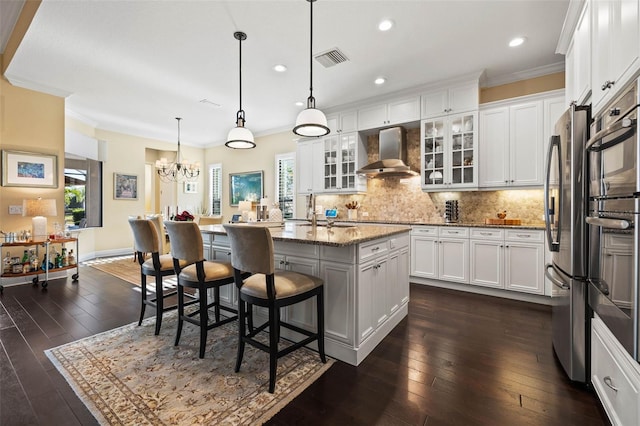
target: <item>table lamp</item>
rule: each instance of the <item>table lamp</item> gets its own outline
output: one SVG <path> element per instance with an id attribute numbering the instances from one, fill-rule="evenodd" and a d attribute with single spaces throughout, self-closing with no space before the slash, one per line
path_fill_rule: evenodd
<path id="1" fill-rule="evenodd" d="M 55 199 L 46 199 L 39 198 L 35 199 L 27 199 L 23 200 L 23 216 L 32 217 L 32 241 L 45 241 L 48 237 L 46 216 L 57 216 L 56 201 Z"/>

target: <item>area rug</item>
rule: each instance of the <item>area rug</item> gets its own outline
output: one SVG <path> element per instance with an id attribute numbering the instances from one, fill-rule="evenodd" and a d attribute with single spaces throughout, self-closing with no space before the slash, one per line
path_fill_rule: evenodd
<path id="1" fill-rule="evenodd" d="M 177 321 L 174 311 L 163 322 L 160 335 L 154 336 L 154 319 L 146 319 L 141 326 L 132 324 L 45 351 L 47 355 L 100 424 L 113 425 L 260 425 L 268 420 L 324 373 L 335 361 L 327 358 L 327 364 L 322 364 L 316 352 L 303 348 L 279 359 L 275 394 L 268 393 L 268 354 L 247 345 L 240 373 L 234 373 L 237 344 L 237 323 L 230 323 L 209 331 L 205 359 L 198 359 L 199 332 L 197 328 L 185 323 L 179 347 L 173 345 Z"/>
<path id="2" fill-rule="evenodd" d="M 140 266 L 138 262 L 133 260 L 133 255 L 95 259 L 88 261 L 82 262 L 82 266 L 89 266 L 133 284 L 140 286 Z M 178 285 L 175 276 L 163 277 L 163 288 L 166 289 L 174 288 Z M 155 292 L 155 282 L 154 277 L 147 276 L 147 286 L 150 291 Z"/>

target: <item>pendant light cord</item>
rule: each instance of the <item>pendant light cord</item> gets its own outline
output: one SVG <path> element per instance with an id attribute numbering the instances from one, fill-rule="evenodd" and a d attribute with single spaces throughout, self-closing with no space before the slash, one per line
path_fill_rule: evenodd
<path id="1" fill-rule="evenodd" d="M 309 100 L 313 100 L 313 73 L 312 69 L 313 45 L 313 2 L 316 0 L 308 0 L 310 4 L 310 57 L 309 61 L 310 65 L 310 93 Z"/>
<path id="2" fill-rule="evenodd" d="M 242 36 L 240 36 L 239 38 L 238 36 L 239 44 L 239 111 L 242 111 Z"/>

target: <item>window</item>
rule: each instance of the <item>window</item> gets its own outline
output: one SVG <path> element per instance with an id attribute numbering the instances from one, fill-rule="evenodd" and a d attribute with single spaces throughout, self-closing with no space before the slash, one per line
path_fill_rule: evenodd
<path id="1" fill-rule="evenodd" d="M 295 211 L 295 178 L 294 174 L 295 166 L 295 152 L 276 155 L 276 186 L 276 199 L 283 214 L 283 218 L 293 218 Z"/>
<path id="2" fill-rule="evenodd" d="M 210 193 L 209 191 L 210 213 L 212 215 L 221 215 L 222 184 L 222 173 L 221 164 L 217 163 L 209 166 L 209 183 Z"/>
<path id="3" fill-rule="evenodd" d="M 65 208 L 65 224 L 71 228 L 78 227 L 102 227 L 102 163 L 91 159 L 79 159 L 65 158 L 65 190 L 64 194 Z"/>

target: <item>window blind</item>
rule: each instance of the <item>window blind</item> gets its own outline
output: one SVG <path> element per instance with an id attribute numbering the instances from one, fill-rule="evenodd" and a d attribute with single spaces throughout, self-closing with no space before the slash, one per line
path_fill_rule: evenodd
<path id="1" fill-rule="evenodd" d="M 211 215 L 221 215 L 222 182 L 222 173 L 221 164 L 214 164 L 209 166 L 209 194 L 210 206 Z"/>
<path id="2" fill-rule="evenodd" d="M 283 214 L 283 218 L 293 218 L 295 211 L 295 153 L 288 153 L 284 154 L 280 154 L 276 156 L 276 180 L 276 199 Z"/>

